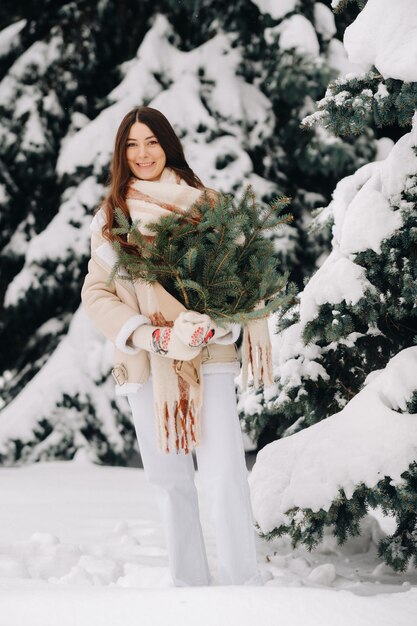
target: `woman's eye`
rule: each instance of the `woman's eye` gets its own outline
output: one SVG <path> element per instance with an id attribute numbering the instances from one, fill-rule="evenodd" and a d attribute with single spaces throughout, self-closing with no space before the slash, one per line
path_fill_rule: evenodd
<path id="1" fill-rule="evenodd" d="M 149 144 L 146 145 L 154 145 L 158 144 L 158 141 L 154 140 L 153 140 L 147 143 Z M 127 147 L 133 147 L 137 145 L 133 142 L 129 142 L 125 145 L 127 145 Z"/>

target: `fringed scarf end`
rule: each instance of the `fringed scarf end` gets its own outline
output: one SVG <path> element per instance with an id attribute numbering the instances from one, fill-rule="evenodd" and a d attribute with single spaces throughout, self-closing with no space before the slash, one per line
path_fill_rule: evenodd
<path id="1" fill-rule="evenodd" d="M 267 319 L 263 318 L 249 322 L 244 328 L 242 347 L 242 386 L 243 390 L 247 390 L 249 366 L 252 372 L 254 389 L 258 389 L 260 385 L 269 386 L 273 384 L 274 380 L 272 358 L 272 348 L 269 335 Z"/>
<path id="2" fill-rule="evenodd" d="M 159 449 L 169 454 L 171 448 L 171 444 L 177 454 L 182 450 L 185 454 L 189 454 L 192 448 L 198 446 L 201 441 L 200 416 L 192 400 L 184 410 L 181 409 L 181 403 L 175 402 L 173 409 L 170 410 L 167 402 L 164 402 L 161 412 L 159 405 L 155 403 L 155 412 L 158 417 L 157 422 L 157 439 Z"/>

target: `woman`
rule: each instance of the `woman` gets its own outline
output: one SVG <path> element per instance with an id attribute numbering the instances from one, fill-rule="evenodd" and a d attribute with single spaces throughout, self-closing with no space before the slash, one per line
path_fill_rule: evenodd
<path id="1" fill-rule="evenodd" d="M 243 446 L 236 404 L 234 379 L 240 369 L 235 343 L 241 327 L 234 324 L 225 329 L 217 327 L 208 316 L 188 311 L 159 285 L 134 284 L 118 276 L 108 285 L 108 277 L 115 260 L 115 252 L 110 240 L 116 239 L 133 254 L 139 253 L 132 243 L 112 233 L 115 222 L 115 208 L 120 207 L 126 216 L 133 220 L 140 219 L 140 228 L 145 236 L 152 237 L 145 225 L 173 211 L 182 212 L 203 195 L 204 185 L 187 164 L 181 144 L 168 120 L 156 109 L 143 106 L 132 109 L 123 119 L 117 132 L 108 195 L 92 222 L 91 258 L 82 291 L 82 301 L 88 316 L 115 346 L 116 361 L 113 373 L 116 383 L 116 393 L 127 395 L 132 412 L 145 474 L 155 488 L 167 542 L 170 571 L 175 586 L 206 585 L 213 581 L 209 571 L 200 521 L 192 455 L 188 453 L 191 446 L 195 448 L 201 484 L 206 493 L 216 532 L 219 584 L 262 584 L 256 561 L 255 538 Z"/>

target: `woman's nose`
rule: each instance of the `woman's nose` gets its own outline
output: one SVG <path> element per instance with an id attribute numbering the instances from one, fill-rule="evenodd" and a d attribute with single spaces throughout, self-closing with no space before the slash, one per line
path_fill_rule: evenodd
<path id="1" fill-rule="evenodd" d="M 140 146 L 140 144 L 137 148 L 137 154 L 139 157 L 144 156 L 146 155 L 147 151 L 147 149 L 145 145 Z"/>

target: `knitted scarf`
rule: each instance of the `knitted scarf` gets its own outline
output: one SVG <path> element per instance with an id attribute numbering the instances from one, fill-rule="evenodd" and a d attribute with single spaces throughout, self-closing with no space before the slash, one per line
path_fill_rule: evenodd
<path id="1" fill-rule="evenodd" d="M 203 391 L 203 379 L 201 371 L 201 352 L 192 361 L 183 361 L 167 358 L 151 351 L 149 355 L 154 397 L 154 405 L 157 427 L 158 447 L 168 453 L 173 447 L 178 454 L 180 448 L 187 455 L 191 448 L 199 445 L 201 438 L 200 416 Z M 152 240 L 153 234 L 146 226 L 173 212 L 184 214 L 200 197 L 203 191 L 190 186 L 169 167 L 165 167 L 158 181 L 147 181 L 131 177 L 125 199 L 132 221 L 140 220 L 138 227 L 142 234 Z M 255 332 L 250 334 L 251 323 L 244 329 L 243 346 L 243 386 L 246 387 L 248 362 L 252 365 L 255 387 L 261 382 L 272 384 L 272 363 L 269 336 L 265 320 L 259 320 L 251 326 Z M 135 280 L 135 288 L 142 313 L 148 317 L 154 326 L 172 326 L 179 313 L 187 309 L 158 283 L 150 284 Z M 257 340 L 260 350 L 264 349 L 264 359 L 259 367 L 255 364 L 256 358 L 254 354 Z"/>

